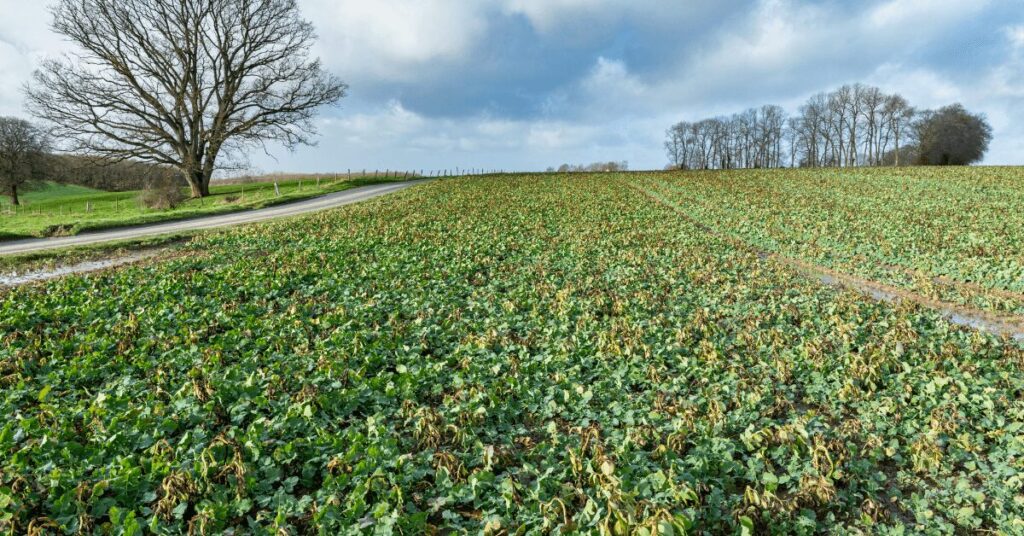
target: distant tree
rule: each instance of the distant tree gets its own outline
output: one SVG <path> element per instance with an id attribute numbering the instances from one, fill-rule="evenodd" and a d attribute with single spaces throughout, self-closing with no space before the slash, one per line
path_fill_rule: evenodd
<path id="1" fill-rule="evenodd" d="M 689 123 L 681 122 L 669 128 L 666 132 L 666 141 L 664 146 L 669 159 L 669 167 L 676 169 L 688 169 L 689 165 L 688 159 L 690 152 L 688 145 L 690 127 Z"/>
<path id="2" fill-rule="evenodd" d="M 671 165 L 678 169 L 723 169 L 746 168 L 770 168 L 781 167 L 784 161 L 783 140 L 786 135 L 787 116 L 780 106 L 764 106 L 758 109 L 750 109 L 730 117 L 721 117 L 706 119 L 694 123 L 681 122 L 668 129 L 664 146 Z"/>
<path id="3" fill-rule="evenodd" d="M 919 160 L 919 151 L 916 144 L 902 145 L 898 151 L 894 149 L 886 152 L 882 158 L 881 165 L 885 166 L 898 167 L 902 165 L 912 165 Z"/>
<path id="4" fill-rule="evenodd" d="M 790 118 L 780 106 L 763 106 L 726 117 L 709 118 L 695 122 L 681 122 L 668 129 L 664 146 L 671 166 L 678 169 L 716 169 L 798 167 L 841 167 L 899 165 L 917 162 L 917 147 L 916 110 L 900 95 L 887 95 L 878 88 L 861 84 L 840 86 L 832 92 L 815 94 Z"/>
<path id="5" fill-rule="evenodd" d="M 592 173 L 599 172 L 613 172 L 628 171 L 628 161 L 622 161 L 618 162 L 612 161 L 607 162 L 597 162 L 586 165 L 578 165 L 562 164 L 556 171 L 560 173 L 577 173 L 588 172 Z"/>
<path id="6" fill-rule="evenodd" d="M 25 120 L 8 117 L 0 117 L 0 188 L 3 194 L 9 197 L 13 205 L 19 205 L 19 189 L 33 182 L 45 178 L 49 147 L 47 133 Z"/>
<path id="7" fill-rule="evenodd" d="M 311 143 L 316 131 L 313 122 L 317 108 L 336 103 L 345 96 L 346 85 L 322 69 L 320 62 L 309 55 L 315 39 L 313 25 L 302 18 L 296 0 L 58 0 L 53 9 L 53 29 L 77 46 L 78 52 L 43 64 L 26 90 L 31 112 L 56 126 L 55 134 L 70 143 L 69 149 L 115 160 L 136 160 L 175 167 L 184 175 L 196 198 L 208 195 L 210 181 L 222 155 L 248 147 L 278 142 L 289 148 Z"/>
<path id="8" fill-rule="evenodd" d="M 983 115 L 969 113 L 961 104 L 954 104 L 933 112 L 926 112 L 916 126 L 918 142 L 919 163 L 923 165 L 967 165 L 982 161 L 992 139 L 992 129 Z"/>
<path id="9" fill-rule="evenodd" d="M 895 149 L 892 153 L 893 158 L 892 165 L 898 167 L 903 162 L 911 162 L 911 160 L 902 158 L 904 153 L 901 143 L 907 142 L 909 128 L 917 112 L 908 102 L 905 98 L 898 94 L 887 97 L 883 110 L 883 115 L 886 126 L 886 143 L 883 147 L 884 152 L 890 138 L 895 142 Z M 883 160 L 882 165 L 886 165 Z"/>
<path id="10" fill-rule="evenodd" d="M 608 162 L 597 162 L 584 166 L 579 166 L 581 171 L 592 172 L 613 172 L 628 171 L 628 162 L 624 161 L 618 162 L 610 161 Z"/>

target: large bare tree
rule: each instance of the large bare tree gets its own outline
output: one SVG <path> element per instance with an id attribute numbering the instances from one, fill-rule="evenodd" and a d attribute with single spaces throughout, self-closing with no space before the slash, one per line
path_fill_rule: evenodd
<path id="1" fill-rule="evenodd" d="M 45 175 L 48 155 L 48 138 L 46 133 L 27 121 L 18 118 L 0 117 L 0 188 L 3 195 L 7 195 L 13 205 L 19 205 L 19 189 L 28 183 L 42 179 Z"/>
<path id="2" fill-rule="evenodd" d="M 209 194 L 209 183 L 221 156 L 277 142 L 290 149 L 313 142 L 315 112 L 322 106 L 335 104 L 345 96 L 346 85 L 325 70 L 309 53 L 315 39 L 313 25 L 302 18 L 295 0 L 59 0 L 53 10 L 53 29 L 77 45 L 77 52 L 44 63 L 26 89 L 29 110 L 55 126 L 55 134 L 70 143 L 68 149 L 116 160 L 134 160 L 172 166 L 180 170 L 198 198 Z"/>

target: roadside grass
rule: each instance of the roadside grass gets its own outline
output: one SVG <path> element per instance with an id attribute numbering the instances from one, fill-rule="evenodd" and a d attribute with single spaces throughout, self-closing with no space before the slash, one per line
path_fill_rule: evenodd
<path id="1" fill-rule="evenodd" d="M 76 235 L 83 232 L 177 220 L 256 209 L 310 198 L 362 186 L 401 181 L 393 178 L 364 177 L 351 179 L 327 180 L 305 179 L 278 182 L 278 191 L 273 183 L 211 185 L 211 196 L 203 199 L 191 199 L 172 209 L 166 210 L 147 209 L 137 202 L 140 191 L 118 192 L 104 192 L 82 187 L 55 184 L 51 183 L 39 190 L 26 192 L 19 207 L 12 207 L 7 198 L 0 198 L 0 241 L 33 238 Z"/>

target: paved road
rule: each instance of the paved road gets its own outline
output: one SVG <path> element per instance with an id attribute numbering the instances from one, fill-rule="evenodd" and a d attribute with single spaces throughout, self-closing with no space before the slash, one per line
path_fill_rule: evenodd
<path id="1" fill-rule="evenodd" d="M 239 225 L 310 213 L 360 202 L 399 191 L 424 180 L 375 185 L 355 188 L 310 199 L 267 208 L 222 215 L 92 232 L 68 237 L 20 240 L 0 243 L 0 256 L 29 253 L 54 249 L 149 237 L 180 232 L 218 228 Z"/>

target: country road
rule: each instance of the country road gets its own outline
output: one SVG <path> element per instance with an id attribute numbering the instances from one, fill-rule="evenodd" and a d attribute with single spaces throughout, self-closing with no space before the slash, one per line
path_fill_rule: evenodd
<path id="1" fill-rule="evenodd" d="M 310 199 L 267 208 L 228 214 L 161 223 L 91 232 L 69 237 L 18 240 L 0 243 L 0 256 L 40 252 L 55 249 L 150 237 L 174 233 L 219 228 L 259 222 L 315 212 L 356 203 L 396 192 L 426 181 L 419 180 L 399 183 L 381 184 L 355 188 Z"/>

